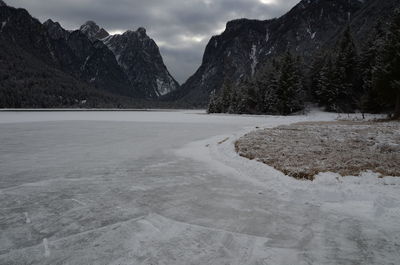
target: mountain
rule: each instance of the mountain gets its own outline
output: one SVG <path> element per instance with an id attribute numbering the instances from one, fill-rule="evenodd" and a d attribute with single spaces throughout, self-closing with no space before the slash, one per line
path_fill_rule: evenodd
<path id="1" fill-rule="evenodd" d="M 146 98 L 155 99 L 170 93 L 178 89 L 180 84 L 172 77 L 164 63 L 157 45 L 146 33 L 145 28 L 140 28 L 135 31 L 126 31 L 126 33 L 109 36 L 101 40 L 113 52 L 120 66 L 125 72 L 133 86 L 141 89 Z"/>
<path id="2" fill-rule="evenodd" d="M 131 84 L 124 72 L 118 64 L 112 52 L 101 41 L 95 40 L 91 41 L 88 37 L 79 30 L 70 32 L 62 28 L 60 24 L 49 19 L 44 24 L 49 36 L 52 45 L 49 46 L 50 51 L 59 67 L 63 70 L 76 76 L 80 79 L 108 92 L 116 94 L 138 98 L 145 96 L 136 88 Z"/>
<path id="3" fill-rule="evenodd" d="M 34 18 L 24 9 L 10 7 L 0 0 L 0 40 L 1 44 L 0 59 L 1 77 L 6 81 L 0 84 L 2 100 L 2 107 L 66 106 L 76 105 L 80 102 L 95 102 L 102 105 L 108 104 L 113 106 L 120 105 L 120 101 L 129 102 L 134 98 L 139 103 L 145 100 L 153 100 L 159 97 L 177 89 L 179 85 L 169 73 L 163 61 L 156 43 L 148 37 L 145 30 L 141 28 L 136 31 L 129 31 L 121 35 L 110 36 L 105 30 L 92 21 L 88 21 L 77 30 L 71 31 L 66 30 L 58 23 L 50 19 L 43 23 Z M 51 102 L 43 102 L 50 94 Z M 89 94 L 94 98 L 89 100 Z"/>
<path id="4" fill-rule="evenodd" d="M 100 41 L 104 43 L 113 54 L 120 67 L 127 77 L 132 86 L 148 99 L 156 99 L 172 92 L 178 89 L 179 85 L 176 80 L 172 77 L 164 63 L 157 44 L 148 36 L 145 29 L 141 27 L 135 31 L 129 30 L 122 34 L 110 35 L 93 21 L 89 21 L 80 27 L 80 31 L 93 41 Z"/>
<path id="5" fill-rule="evenodd" d="M 79 30 L 91 39 L 91 40 L 102 39 L 109 36 L 109 34 L 105 29 L 101 28 L 93 21 L 87 21 L 86 23 L 81 26 Z"/>
<path id="6" fill-rule="evenodd" d="M 220 35 L 212 37 L 207 46 L 204 54 L 201 66 L 176 93 L 171 94 L 168 98 L 173 98 L 199 106 L 206 106 L 210 93 L 215 90 L 219 90 L 225 81 L 236 83 L 253 77 L 257 71 L 273 58 L 281 55 L 288 50 L 297 55 L 301 55 L 306 62 L 310 61 L 315 53 L 324 48 L 333 46 L 337 41 L 346 26 L 350 23 L 359 41 L 363 40 L 379 18 L 388 13 L 398 4 L 398 0 L 388 0 L 382 1 L 376 0 L 303 0 L 286 14 L 279 18 L 265 21 L 245 19 L 234 20 L 227 23 L 225 31 Z"/>
<path id="7" fill-rule="evenodd" d="M 54 52 L 56 44 L 50 36 L 45 26 L 41 24 L 38 20 L 32 17 L 26 10 L 13 8 L 6 5 L 0 1 L 0 107 L 50 107 L 83 106 L 89 107 L 100 106 L 109 106 L 118 103 L 119 99 L 81 80 L 75 76 L 60 69 L 59 61 Z M 62 36 L 63 32 L 57 32 Z"/>

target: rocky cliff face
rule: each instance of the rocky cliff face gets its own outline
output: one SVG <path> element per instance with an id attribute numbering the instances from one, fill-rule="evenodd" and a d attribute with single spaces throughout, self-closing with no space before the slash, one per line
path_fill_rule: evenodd
<path id="1" fill-rule="evenodd" d="M 73 71 L 75 63 L 79 63 L 76 56 L 68 44 L 71 34 L 65 31 L 56 23 L 47 22 L 44 26 L 37 20 L 31 17 L 27 10 L 14 8 L 1 4 L 0 9 L 0 107 L 53 107 L 76 106 L 98 106 L 114 100 L 108 93 L 101 89 L 96 89 L 94 85 L 83 81 L 77 71 Z"/>
<path id="2" fill-rule="evenodd" d="M 132 87 L 139 91 L 146 99 L 156 99 L 172 92 L 178 89 L 179 85 L 168 71 L 164 63 L 157 44 L 146 34 L 144 27 L 134 31 L 129 30 L 122 34 L 110 35 L 91 20 L 80 27 L 80 31 L 93 41 L 102 41 L 113 54 L 120 67 L 127 77 Z"/>
<path id="3" fill-rule="evenodd" d="M 70 32 L 63 29 L 59 23 L 48 20 L 44 23 L 53 44 L 50 49 L 61 69 L 70 73 L 89 83 L 93 84 L 97 87 L 116 94 L 140 98 L 144 96 L 139 89 L 135 89 L 131 84 L 124 72 L 118 64 L 113 54 L 102 42 L 95 39 L 91 40 L 84 34 L 78 30 Z"/>
<path id="4" fill-rule="evenodd" d="M 128 31 L 120 35 L 114 35 L 103 39 L 104 44 L 113 52 L 117 61 L 125 72 L 133 86 L 140 88 L 146 98 L 156 99 L 178 89 L 179 85 L 168 71 L 164 63 L 157 45 L 146 33 L 145 28 L 140 28 L 136 31 Z"/>
<path id="5" fill-rule="evenodd" d="M 42 24 L 31 16 L 26 10 L 10 7 L 0 0 L 0 37 L 3 45 L 13 50 L 22 49 L 29 59 L 35 58 L 34 66 L 43 63 L 47 65 L 46 69 L 56 68 L 62 75 L 69 76 L 86 85 L 115 95 L 141 99 L 155 99 L 177 89 L 179 85 L 169 73 L 164 64 L 157 46 L 154 41 L 147 36 L 145 30 L 141 28 L 137 31 L 129 31 L 121 35 L 110 36 L 107 32 L 92 21 L 88 21 L 77 30 L 73 31 L 68 31 L 62 28 L 60 24 L 49 19 Z"/>
<path id="6" fill-rule="evenodd" d="M 182 86 L 181 90 L 171 96 L 202 106 L 206 105 L 211 91 L 219 89 L 224 81 L 237 82 L 250 78 L 268 61 L 288 50 L 297 55 L 301 55 L 307 61 L 317 51 L 323 47 L 335 44 L 345 26 L 357 19 L 357 23 L 351 24 L 357 27 L 356 31 L 363 28 L 359 35 L 364 36 L 366 31 L 370 29 L 375 17 L 370 17 L 371 12 L 365 13 L 367 6 L 371 9 L 371 2 L 380 3 L 380 0 L 303 0 L 285 15 L 277 19 L 263 21 L 243 19 L 228 22 L 225 30 L 221 35 L 212 37 L 206 48 L 201 66 L 193 76 Z M 393 7 L 396 1 L 388 0 L 385 4 L 385 8 Z M 374 10 L 375 15 L 381 14 L 380 10 Z"/>

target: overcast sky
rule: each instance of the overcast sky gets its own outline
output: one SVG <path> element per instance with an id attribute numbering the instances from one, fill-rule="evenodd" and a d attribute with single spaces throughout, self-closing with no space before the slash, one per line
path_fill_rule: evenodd
<path id="1" fill-rule="evenodd" d="M 233 19 L 242 18 L 267 19 L 282 15 L 301 0 L 4 0 L 8 5 L 25 8 L 35 17 L 43 22 L 48 18 L 58 21 L 65 29 L 76 29 L 87 20 L 93 20 L 99 25 L 111 33 L 120 33 L 129 29 L 135 30 L 141 26 L 145 27 L 149 36 L 154 39 L 160 48 L 164 60 L 172 75 L 181 83 L 194 73 L 200 65 L 205 47 L 211 36 L 219 34 L 224 30 L 226 22 Z"/>

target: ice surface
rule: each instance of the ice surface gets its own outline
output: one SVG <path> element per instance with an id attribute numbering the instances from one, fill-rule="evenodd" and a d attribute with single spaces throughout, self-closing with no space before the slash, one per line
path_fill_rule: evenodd
<path id="1" fill-rule="evenodd" d="M 399 180 L 390 178 L 379 179 L 372 174 L 360 177 L 351 177 L 338 181 L 335 174 L 326 173 L 318 177 L 316 182 L 297 181 L 280 173 L 265 165 L 239 157 L 234 151 L 233 142 L 245 133 L 254 129 L 311 120 L 332 120 L 336 116 L 322 113 L 313 113 L 308 116 L 278 117 L 261 116 L 207 115 L 199 111 L 153 112 L 0 112 L 0 264 L 183 264 L 397 264 L 400 259 L 399 192 Z"/>

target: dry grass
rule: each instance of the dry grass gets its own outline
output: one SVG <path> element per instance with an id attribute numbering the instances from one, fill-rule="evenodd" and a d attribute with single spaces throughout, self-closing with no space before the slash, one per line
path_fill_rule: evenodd
<path id="1" fill-rule="evenodd" d="M 320 172 L 335 172 L 344 176 L 349 175 L 357 175 L 368 170 L 374 171 L 384 176 L 400 176 L 400 122 L 370 122 L 339 121 L 335 122 L 309 122 L 256 131 L 248 134 L 239 139 L 235 144 L 236 150 L 241 156 L 251 159 L 256 159 L 277 169 L 288 175 L 301 179 L 314 179 L 314 176 Z"/>

